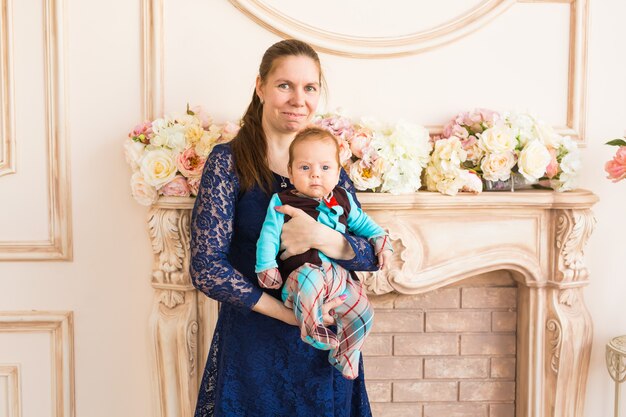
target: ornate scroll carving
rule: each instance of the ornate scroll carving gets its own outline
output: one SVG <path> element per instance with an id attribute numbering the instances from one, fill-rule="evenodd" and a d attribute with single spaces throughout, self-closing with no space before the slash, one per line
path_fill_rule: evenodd
<path id="1" fill-rule="evenodd" d="M 195 405 L 198 383 L 197 378 L 198 356 L 197 352 L 198 340 L 198 313 L 197 296 L 191 283 L 188 271 L 189 257 L 189 219 L 190 214 L 188 209 L 173 209 L 153 207 L 147 217 L 154 256 L 154 266 L 152 276 L 152 284 L 155 290 L 151 320 L 151 331 L 153 343 L 153 353 L 156 364 L 153 369 L 155 379 L 158 383 L 158 392 L 156 396 L 158 415 L 165 417 L 192 416 Z"/>
<path id="2" fill-rule="evenodd" d="M 553 278 L 557 281 L 562 282 L 572 282 L 586 280 L 588 277 L 588 271 L 584 262 L 584 248 L 594 228 L 596 221 L 590 210 L 557 210 L 556 233 L 556 245 L 558 256 L 558 271 Z"/>
<path id="3" fill-rule="evenodd" d="M 550 341 L 551 349 L 550 367 L 554 373 L 558 373 L 559 369 L 560 353 L 561 342 L 562 338 L 561 339 L 562 332 L 560 323 L 554 319 L 549 319 L 546 325 L 547 330 L 554 334 Z"/>

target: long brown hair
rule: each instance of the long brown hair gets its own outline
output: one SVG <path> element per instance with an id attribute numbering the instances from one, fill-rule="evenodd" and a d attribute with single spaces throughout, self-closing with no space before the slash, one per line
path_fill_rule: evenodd
<path id="1" fill-rule="evenodd" d="M 268 165 L 267 156 L 267 140 L 262 125 L 263 106 L 255 90 L 252 95 L 252 99 L 241 121 L 241 128 L 232 142 L 232 149 L 235 161 L 235 166 L 240 182 L 241 191 L 246 191 L 257 184 L 267 195 L 272 192 L 274 177 Z M 259 77 L 262 85 L 266 81 L 268 76 L 274 69 L 274 65 L 277 59 L 289 56 L 305 56 L 311 58 L 317 65 L 320 76 L 320 84 L 324 83 L 318 55 L 312 47 L 306 43 L 295 39 L 288 39 L 276 43 L 267 49 L 261 61 L 259 69 Z"/>

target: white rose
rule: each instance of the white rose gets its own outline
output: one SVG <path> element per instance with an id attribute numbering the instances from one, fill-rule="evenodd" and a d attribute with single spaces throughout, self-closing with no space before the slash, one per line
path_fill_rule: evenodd
<path id="1" fill-rule="evenodd" d="M 381 192 L 387 192 L 394 194 L 410 193 L 418 190 L 421 186 L 421 173 L 422 169 L 411 160 L 400 160 L 388 166 L 384 172 L 383 181 L 381 188 Z"/>
<path id="2" fill-rule="evenodd" d="M 157 201 L 158 197 L 158 193 L 155 187 L 152 186 L 145 182 L 144 178 L 142 173 L 138 171 L 133 174 L 131 178 L 131 189 L 132 195 L 141 205 L 149 206 L 153 204 Z"/>
<path id="3" fill-rule="evenodd" d="M 175 150 L 177 152 L 182 152 L 186 147 L 185 127 L 177 124 L 161 130 L 157 136 L 165 136 L 165 145 L 171 149 Z"/>
<path id="4" fill-rule="evenodd" d="M 505 125 L 500 123 L 484 131 L 480 136 L 479 142 L 481 147 L 487 152 L 497 154 L 502 154 L 513 151 L 517 145 L 517 140 L 512 129 Z"/>
<path id="5" fill-rule="evenodd" d="M 141 171 L 146 182 L 154 187 L 159 188 L 174 178 L 177 172 L 177 168 L 175 154 L 171 151 L 160 148 L 147 150 L 144 154 L 139 163 Z"/>
<path id="6" fill-rule="evenodd" d="M 486 155 L 481 162 L 481 168 L 483 172 L 483 178 L 490 181 L 504 181 L 510 178 L 511 170 L 515 164 L 515 156 L 513 152 L 507 152 L 505 153 L 497 154 L 495 153 Z"/>
<path id="7" fill-rule="evenodd" d="M 161 119 L 156 119 L 151 123 L 153 133 L 157 134 L 163 129 L 167 127 L 173 123 L 164 118 L 159 118 Z"/>
<path id="8" fill-rule="evenodd" d="M 530 182 L 535 182 L 545 174 L 546 168 L 551 161 L 551 156 L 545 145 L 538 140 L 533 140 L 528 143 L 520 153 L 518 163 L 519 172 Z"/>
<path id="9" fill-rule="evenodd" d="M 126 162 L 129 163 L 133 171 L 137 171 L 139 168 L 139 162 L 144 152 L 145 146 L 143 143 L 134 141 L 130 138 L 125 141 L 124 145 L 125 155 Z"/>

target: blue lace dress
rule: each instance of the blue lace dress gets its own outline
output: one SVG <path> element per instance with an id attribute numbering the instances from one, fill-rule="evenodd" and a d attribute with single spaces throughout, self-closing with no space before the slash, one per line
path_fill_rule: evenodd
<path id="1" fill-rule="evenodd" d="M 251 310 L 262 294 L 254 272 L 256 244 L 270 198 L 257 187 L 240 195 L 238 178 L 235 173 L 230 145 L 224 144 L 215 147 L 205 167 L 192 217 L 191 238 L 191 275 L 194 285 L 205 294 L 222 303 L 199 393 L 195 417 L 361 417 L 372 416 L 363 377 L 363 367 L 361 361 L 359 377 L 352 381 L 346 379 L 328 363 L 328 352 L 315 349 L 300 340 L 300 329 Z M 365 239 L 345 235 L 357 256 L 351 261 L 336 261 L 348 270 L 376 270 L 375 259 L 371 245 Z M 339 184 L 354 194 L 354 187 L 343 170 Z M 280 300 L 280 290 L 268 290 L 269 294 Z M 274 192 L 279 192 L 280 178 L 276 174 Z"/>

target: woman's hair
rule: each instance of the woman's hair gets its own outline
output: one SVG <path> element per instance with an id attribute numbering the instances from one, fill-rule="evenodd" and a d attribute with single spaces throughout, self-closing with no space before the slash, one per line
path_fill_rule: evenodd
<path id="1" fill-rule="evenodd" d="M 252 99 L 241 121 L 241 128 L 232 142 L 232 149 L 235 162 L 235 166 L 240 182 L 241 191 L 246 191 L 256 185 L 268 194 L 272 192 L 274 177 L 268 165 L 267 156 L 267 140 L 262 125 L 263 106 L 255 90 L 252 95 Z M 259 75 L 261 84 L 265 83 L 268 77 L 274 69 L 278 59 L 290 56 L 303 56 L 311 58 L 317 65 L 320 76 L 320 84 L 324 84 L 319 57 L 315 50 L 305 42 L 293 39 L 288 39 L 276 43 L 267 49 L 261 61 L 259 68 Z"/>
<path id="2" fill-rule="evenodd" d="M 326 130 L 315 126 L 309 126 L 298 133 L 290 145 L 289 150 L 289 159 L 288 166 L 290 170 L 294 159 L 295 148 L 301 143 L 313 141 L 324 141 L 331 142 L 335 147 L 335 158 L 339 167 L 341 167 L 340 158 L 340 150 L 338 142 L 333 134 Z"/>

